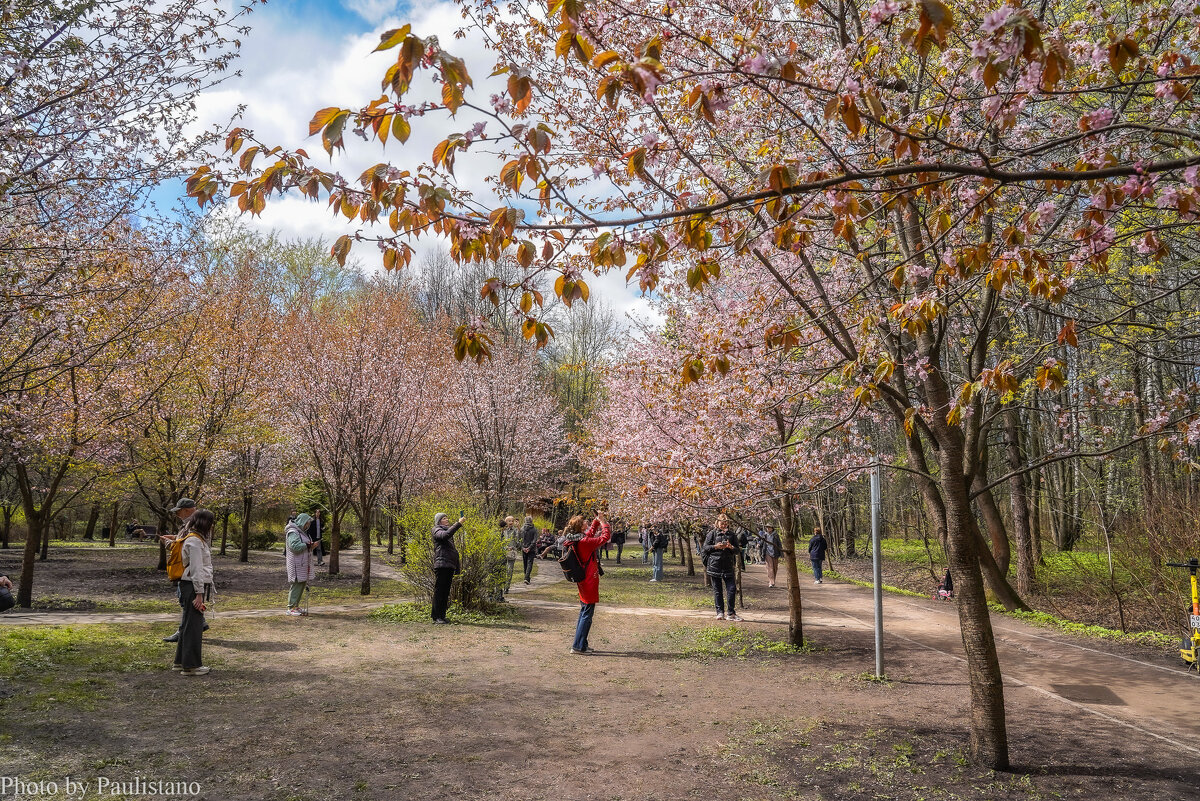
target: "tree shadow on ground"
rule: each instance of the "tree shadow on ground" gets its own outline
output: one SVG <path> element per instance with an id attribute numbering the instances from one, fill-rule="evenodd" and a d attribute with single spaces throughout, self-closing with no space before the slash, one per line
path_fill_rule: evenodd
<path id="1" fill-rule="evenodd" d="M 285 652 L 299 650 L 299 646 L 294 643 L 266 641 L 250 641 L 228 640 L 217 638 L 205 638 L 204 645 L 223 647 L 237 650 L 263 652 Z"/>

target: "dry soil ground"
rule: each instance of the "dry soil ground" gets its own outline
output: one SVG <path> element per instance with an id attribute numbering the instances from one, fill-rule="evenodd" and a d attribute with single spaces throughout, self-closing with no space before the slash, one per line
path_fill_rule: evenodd
<path id="1" fill-rule="evenodd" d="M 592 639 L 600 654 L 583 657 L 567 654 L 575 613 L 568 586 L 550 584 L 513 597 L 516 615 L 434 627 L 416 614 L 372 617 L 370 610 L 271 618 L 218 617 L 204 644 L 213 674 L 193 679 L 169 672 L 168 624 L 5 626 L 0 615 L 0 775 L 60 782 L 68 775 L 96 787 L 100 780 L 198 781 L 203 799 L 1194 799 L 1200 779 L 1194 709 L 1200 685 L 1148 656 L 1089 653 L 1065 637 L 1013 629 L 1001 661 L 1023 677 L 1006 689 L 1014 772 L 998 774 L 972 767 L 965 758 L 968 690 L 945 609 L 888 605 L 897 634 L 889 638 L 886 655 L 889 683 L 865 676 L 872 664 L 868 595 L 847 585 L 805 586 L 810 651 L 781 649 L 783 590 L 767 590 L 756 568 L 747 578 L 747 624 L 716 623 L 702 608 L 708 595 L 694 580 L 672 567 L 668 583 L 650 590 L 641 566 L 609 566 Z M 1070 689 L 1108 683 L 1111 697 L 1070 699 Z M 1137 681 L 1132 706 L 1152 709 L 1141 718 L 1129 708 L 1127 688 L 1110 659 Z M 1185 714 L 1160 722 L 1152 710 L 1173 704 Z"/>

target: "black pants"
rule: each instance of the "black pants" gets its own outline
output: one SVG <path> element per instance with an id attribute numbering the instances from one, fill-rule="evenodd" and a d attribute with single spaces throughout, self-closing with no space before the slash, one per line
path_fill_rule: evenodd
<path id="1" fill-rule="evenodd" d="M 736 575 L 731 574 L 727 575 L 710 575 L 713 588 L 716 611 L 722 613 L 735 614 L 736 584 Z M 727 607 L 722 592 L 723 587 L 727 598 Z"/>
<path id="2" fill-rule="evenodd" d="M 202 663 L 202 632 L 204 624 L 204 615 L 192 605 L 196 595 L 193 583 L 189 581 L 180 581 L 179 586 L 183 616 L 176 648 L 175 663 L 180 664 L 186 669 L 200 667 Z"/>
<path id="3" fill-rule="evenodd" d="M 532 549 L 528 552 L 522 551 L 524 577 L 524 581 L 528 584 L 531 580 L 533 567 L 535 562 L 536 555 Z"/>
<path id="4" fill-rule="evenodd" d="M 433 620 L 445 619 L 446 613 L 448 608 L 452 582 L 455 571 L 453 567 L 435 568 L 435 583 L 431 615 Z"/>
<path id="5" fill-rule="evenodd" d="M 622 554 L 624 543 L 616 543 L 617 553 L 617 562 L 620 563 L 622 558 Z"/>

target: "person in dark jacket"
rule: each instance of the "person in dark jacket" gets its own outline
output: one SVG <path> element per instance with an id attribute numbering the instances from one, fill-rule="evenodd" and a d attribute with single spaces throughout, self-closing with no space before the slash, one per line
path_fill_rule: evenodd
<path id="1" fill-rule="evenodd" d="M 743 621 L 735 612 L 736 586 L 736 570 L 737 558 L 740 551 L 737 535 L 729 530 L 729 522 L 723 514 L 718 517 L 716 527 L 709 530 L 700 549 L 706 573 L 712 580 L 717 620 Z"/>
<path id="2" fill-rule="evenodd" d="M 454 540 L 454 535 L 462 526 L 465 519 L 461 517 L 452 527 L 446 524 L 448 516 L 442 512 L 435 515 L 432 534 L 433 542 L 433 565 L 435 576 L 435 582 L 431 616 L 435 624 L 447 624 L 446 616 L 453 577 L 459 570 L 460 565 L 459 556 Z"/>
<path id="3" fill-rule="evenodd" d="M 623 547 L 626 542 L 629 528 L 628 524 L 620 520 L 616 520 L 612 525 L 612 534 L 611 543 L 616 546 L 617 552 L 616 564 L 621 564 Z"/>
<path id="4" fill-rule="evenodd" d="M 536 547 L 538 537 L 537 530 L 533 522 L 532 517 L 527 515 L 521 533 L 521 542 L 524 576 L 524 584 L 529 585 L 531 581 L 533 568 L 537 554 Z"/>
<path id="5" fill-rule="evenodd" d="M 816 584 L 822 584 L 822 567 L 826 556 L 828 544 L 823 535 L 821 529 L 817 528 L 810 540 L 808 546 L 809 557 L 812 565 L 813 573 Z"/>

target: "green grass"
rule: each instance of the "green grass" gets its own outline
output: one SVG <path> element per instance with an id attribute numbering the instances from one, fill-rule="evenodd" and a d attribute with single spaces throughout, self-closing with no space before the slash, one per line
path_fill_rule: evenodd
<path id="1" fill-rule="evenodd" d="M 448 612 L 447 618 L 451 624 L 459 624 L 479 626 L 510 625 L 521 622 L 521 615 L 515 608 L 504 605 L 498 605 L 486 610 L 467 610 L 456 604 L 452 604 Z M 368 617 L 373 621 L 392 624 L 412 623 L 432 625 L 430 604 L 422 601 L 406 601 L 381 607 L 372 611 Z"/>
<path id="2" fill-rule="evenodd" d="M 1063 619 L 1044 612 L 1034 611 L 1029 612 L 1019 611 L 1007 612 L 999 604 L 988 604 L 992 610 L 1037 626 L 1056 629 L 1070 634 L 1132 644 L 1166 648 L 1173 648 L 1179 641 L 1179 637 L 1153 631 L 1133 632 L 1123 632 L 1099 626 L 1089 625 Z"/>
<path id="3" fill-rule="evenodd" d="M 832 569 L 827 569 L 823 575 L 855 585 L 869 588 L 874 586 L 872 582 L 864 581 L 843 575 Z M 891 593 L 909 597 L 922 598 L 929 598 L 929 595 L 915 592 L 891 585 L 884 584 L 883 587 L 884 591 Z"/>
<path id="4" fill-rule="evenodd" d="M 746 658 L 752 656 L 782 656 L 810 653 L 814 650 L 807 644 L 800 647 L 793 646 L 784 641 L 774 639 L 759 631 L 733 626 L 712 625 L 700 628 L 689 626 L 675 627 L 650 639 L 685 658 Z"/>
<path id="5" fill-rule="evenodd" d="M 0 629 L 0 677 L 22 688 L 21 692 L 7 699 L 0 698 L 0 716 L 16 713 L 16 707 L 31 712 L 43 712 L 59 705 L 91 710 L 113 683 L 114 675 L 170 670 L 170 656 L 157 635 L 149 632 L 143 627 L 90 625 L 42 627 L 23 626 Z"/>
<path id="6" fill-rule="evenodd" d="M 671 608 L 682 609 L 709 609 L 713 603 L 710 589 L 704 587 L 702 573 L 692 577 L 686 576 L 686 569 L 677 565 L 666 568 L 663 582 L 650 583 L 651 567 L 640 565 L 640 557 L 629 566 L 604 565 L 605 574 L 600 581 L 600 603 L 631 607 Z M 574 603 L 578 602 L 577 586 L 568 582 L 558 583 L 522 594 L 523 598 Z M 540 566 L 548 570 L 556 567 L 548 562 Z"/>

